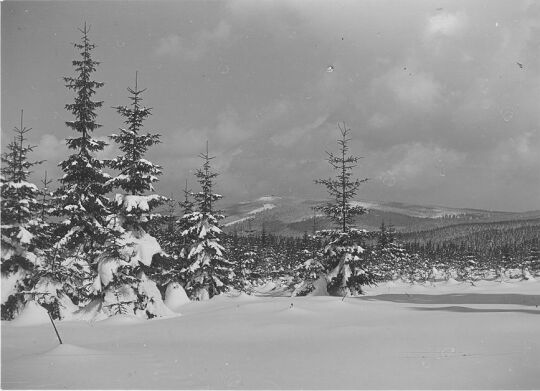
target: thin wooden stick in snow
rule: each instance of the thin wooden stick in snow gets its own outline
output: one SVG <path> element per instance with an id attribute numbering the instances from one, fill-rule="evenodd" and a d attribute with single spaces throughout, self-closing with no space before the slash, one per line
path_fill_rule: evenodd
<path id="1" fill-rule="evenodd" d="M 55 332 L 59 341 L 60 344 L 64 344 L 63 343 L 59 334 L 56 327 L 52 317 L 49 311 L 47 311 L 48 314 L 52 324 Z"/>

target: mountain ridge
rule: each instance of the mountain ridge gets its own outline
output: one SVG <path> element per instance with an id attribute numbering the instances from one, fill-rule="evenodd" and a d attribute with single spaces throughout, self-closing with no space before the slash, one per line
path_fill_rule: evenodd
<path id="1" fill-rule="evenodd" d="M 490 222 L 540 219 L 540 210 L 521 212 L 496 211 L 470 208 L 459 208 L 436 205 L 420 205 L 401 202 L 387 202 L 357 199 L 351 202 L 367 209 L 367 213 L 355 219 L 355 226 L 369 231 L 378 229 L 383 221 L 388 225 L 393 225 L 396 230 L 404 232 L 426 230 L 463 223 L 485 223 Z M 265 195 L 256 199 L 229 204 L 223 208 L 226 217 L 223 222 L 227 231 L 235 231 L 241 234 L 249 234 L 264 230 L 271 233 L 292 236 L 297 236 L 312 232 L 316 230 L 330 228 L 331 224 L 325 217 L 313 210 L 314 206 L 322 204 L 328 200 L 321 199 L 306 199 L 288 196 Z"/>

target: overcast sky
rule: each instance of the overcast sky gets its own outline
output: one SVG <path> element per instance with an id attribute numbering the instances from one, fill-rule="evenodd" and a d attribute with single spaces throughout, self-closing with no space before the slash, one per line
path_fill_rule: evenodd
<path id="1" fill-rule="evenodd" d="M 57 178 L 61 175 L 56 165 L 68 153 L 63 139 L 74 135 L 63 123 L 73 118 L 63 107 L 74 99 L 61 78 L 75 74 L 70 62 L 78 56 L 70 43 L 81 38 L 77 29 L 86 21 L 91 26 L 90 39 L 97 45 L 93 57 L 101 62 L 94 79 L 105 82 L 96 97 L 105 101 L 97 116 L 102 126 L 94 135 L 104 139 L 122 125 L 122 118 L 110 107 L 128 103 L 126 87 L 133 86 L 135 71 L 139 70 L 139 85 L 147 89 L 143 102 L 154 109 L 146 129 L 162 134 L 163 143 L 152 149 L 147 158 L 164 166 L 164 174 L 156 187 L 161 194 L 179 194 L 186 177 L 194 183 L 193 170 L 201 165 L 198 156 L 208 139 L 218 176 L 218 189 L 228 202 L 247 200 L 269 194 L 316 198 L 325 197 L 325 191 L 312 180 L 332 174 L 325 159 L 325 150 L 336 150 L 337 121 L 345 121 L 352 131 L 352 152 L 363 157 L 355 173 L 371 179 L 358 192 L 361 199 L 518 211 L 540 209 L 540 1 L 249 1 L 228 1 L 2 2 L 2 148 L 10 138 L 22 107 L 25 111 L 25 125 L 33 128 L 30 141 L 38 146 L 33 157 L 48 160 L 39 170 Z M 112 157 L 116 151 L 110 145 L 102 157 Z"/>

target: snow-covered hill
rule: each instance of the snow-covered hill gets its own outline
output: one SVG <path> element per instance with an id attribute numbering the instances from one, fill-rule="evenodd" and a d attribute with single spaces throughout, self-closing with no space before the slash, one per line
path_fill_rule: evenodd
<path id="1" fill-rule="evenodd" d="M 230 205 L 225 208 L 225 213 L 227 217 L 224 222 L 228 229 L 243 232 L 261 232 L 263 225 L 267 231 L 287 235 L 301 235 L 305 232 L 311 232 L 314 228 L 319 229 L 326 228 L 329 224 L 321 215 L 314 212 L 313 207 L 322 204 L 325 200 L 309 200 L 291 197 L 264 196 L 257 199 Z M 353 202 L 367 209 L 368 213 L 357 219 L 357 224 L 362 228 L 373 230 L 377 229 L 383 220 L 386 224 L 392 224 L 399 230 L 412 230 L 429 229 L 457 223 L 470 222 L 483 222 L 504 221 L 526 219 L 540 219 L 540 211 L 517 213 L 437 206 L 427 206 L 393 202 L 363 201 L 357 200 Z"/>

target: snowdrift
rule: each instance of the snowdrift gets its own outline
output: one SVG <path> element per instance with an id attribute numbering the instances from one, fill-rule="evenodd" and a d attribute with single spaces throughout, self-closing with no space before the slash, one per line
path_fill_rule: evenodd
<path id="1" fill-rule="evenodd" d="M 467 283 L 414 285 L 398 282 L 369 289 L 366 296 L 345 298 L 324 296 L 296 297 L 262 295 L 250 296 L 243 294 L 217 296 L 209 301 L 184 303 L 181 317 L 141 320 L 122 316 L 99 322 L 67 321 L 56 322 L 66 346 L 59 347 L 50 324 L 37 324 L 31 327 L 17 327 L 11 322 L 2 322 L 2 388 L 21 389 L 377 389 L 540 389 L 540 346 L 539 337 L 540 307 L 540 282 L 493 282 L 483 281 L 473 286 Z"/>

